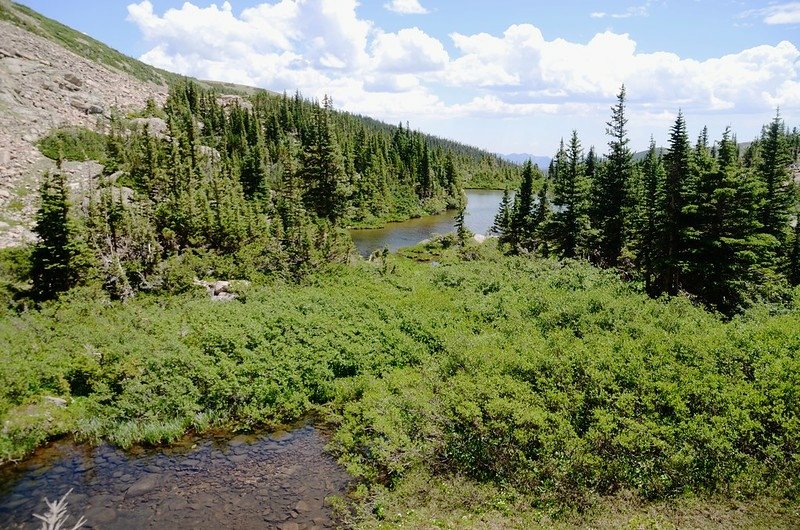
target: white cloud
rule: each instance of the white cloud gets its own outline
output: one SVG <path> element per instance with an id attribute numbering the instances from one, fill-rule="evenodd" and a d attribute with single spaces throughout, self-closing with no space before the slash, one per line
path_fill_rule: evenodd
<path id="1" fill-rule="evenodd" d="M 764 23 L 770 25 L 795 24 L 800 24 L 800 2 L 789 2 L 781 4 L 774 4 L 765 8 L 746 11 L 739 16 L 742 18 L 757 17 L 761 18 Z"/>
<path id="2" fill-rule="evenodd" d="M 649 2 L 640 6 L 629 6 L 626 10 L 617 13 L 595 12 L 590 13 L 590 18 L 610 18 L 621 19 L 635 17 L 645 17 L 649 15 Z"/>
<path id="3" fill-rule="evenodd" d="M 385 8 L 390 11 L 402 14 L 427 14 L 429 11 L 420 4 L 419 0 L 392 0 L 384 5 Z"/>
<path id="4" fill-rule="evenodd" d="M 372 42 L 372 52 L 377 70 L 398 73 L 435 71 L 444 69 L 449 60 L 449 56 L 440 41 L 428 35 L 418 28 L 414 27 L 409 29 L 402 29 L 396 33 L 379 33 Z"/>
<path id="5" fill-rule="evenodd" d="M 451 33 L 453 48 L 449 54 L 442 42 L 414 26 L 389 33 L 358 16 L 356 0 L 272 0 L 236 13 L 229 2 L 201 8 L 189 2 L 158 15 L 149 0 L 128 5 L 129 17 L 152 47 L 141 58 L 148 63 L 182 74 L 259 86 L 280 92 L 300 90 L 311 98 L 332 95 L 337 107 L 389 120 L 463 117 L 580 116 L 605 116 L 622 82 L 628 87 L 631 112 L 646 119 L 671 115 L 679 106 L 692 115 L 731 114 L 768 115 L 776 107 L 800 110 L 800 51 L 790 42 L 753 47 L 733 54 L 701 61 L 682 58 L 671 52 L 641 53 L 630 35 L 605 31 L 583 43 L 562 39 L 546 40 L 540 29 L 530 24 L 512 25 L 500 35 Z"/>

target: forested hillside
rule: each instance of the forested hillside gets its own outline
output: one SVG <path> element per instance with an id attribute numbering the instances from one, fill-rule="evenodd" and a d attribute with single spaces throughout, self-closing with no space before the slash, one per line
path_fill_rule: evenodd
<path id="1" fill-rule="evenodd" d="M 347 260 L 351 243 L 340 227 L 381 223 L 463 206 L 463 188 L 473 182 L 498 186 L 516 181 L 518 168 L 476 149 L 422 134 L 402 125 L 394 127 L 334 110 L 327 98 L 320 104 L 293 97 L 259 93 L 248 98 L 223 96 L 188 81 L 174 85 L 163 109 L 152 102 L 137 117 L 113 116 L 109 127 L 98 132 L 80 129 L 57 130 L 40 143 L 40 149 L 55 160 L 98 159 L 105 167 L 104 175 L 88 185 L 87 195 L 72 205 L 63 176 L 57 171 L 44 178 L 36 230 L 41 240 L 32 254 L 34 291 L 40 300 L 84 282 L 100 281 L 114 297 L 126 298 L 137 291 L 166 289 L 174 292 L 188 288 L 195 277 L 209 276 L 251 280 L 275 275 L 296 278 L 323 263 Z"/>
<path id="2" fill-rule="evenodd" d="M 617 268 L 624 277 L 640 283 L 651 296 L 686 294 L 727 315 L 760 301 L 782 304 L 787 300 L 789 287 L 800 283 L 800 229 L 798 225 L 800 168 L 800 130 L 787 128 L 779 114 L 764 127 L 760 137 L 741 150 L 733 132 L 728 127 L 718 141 L 713 141 L 705 127 L 695 142 L 690 139 L 685 117 L 680 111 L 670 132 L 670 141 L 666 150 L 657 149 L 653 141 L 646 157 L 637 162 L 628 144 L 624 86 L 608 124 L 610 138 L 606 155 L 600 155 L 592 148 L 586 153 L 575 130 L 567 143 L 563 139 L 545 178 L 527 165 L 515 203 L 505 200 L 494 227 L 511 253 L 529 252 L 544 256 L 585 259 L 599 266 Z M 533 182 L 545 179 L 537 200 L 533 196 Z"/>

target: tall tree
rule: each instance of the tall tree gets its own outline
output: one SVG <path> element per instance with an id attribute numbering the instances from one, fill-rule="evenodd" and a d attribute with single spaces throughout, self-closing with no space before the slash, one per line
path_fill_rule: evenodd
<path id="1" fill-rule="evenodd" d="M 573 130 L 569 145 L 565 153 L 565 166 L 557 170 L 553 180 L 554 190 L 553 204 L 555 208 L 552 217 L 552 224 L 551 237 L 562 258 L 573 258 L 585 253 L 589 223 L 587 208 L 587 200 L 588 188 L 584 172 L 583 154 L 577 131 Z"/>
<path id="2" fill-rule="evenodd" d="M 68 193 L 65 178 L 61 172 L 45 174 L 40 187 L 40 206 L 36 215 L 36 224 L 34 230 L 38 238 L 31 257 L 31 272 L 34 296 L 41 301 L 54 298 L 60 293 L 66 291 L 77 283 L 77 272 L 74 267 L 76 254 L 74 242 L 74 232 L 70 223 Z"/>
<path id="3" fill-rule="evenodd" d="M 597 220 L 600 239 L 600 258 L 602 265 L 616 266 L 626 241 L 626 209 L 631 206 L 629 195 L 629 183 L 633 166 L 633 155 L 628 144 L 626 106 L 626 90 L 623 84 L 617 97 L 617 104 L 611 108 L 611 118 L 607 125 L 606 132 L 611 138 L 608 144 L 609 150 L 603 171 L 599 173 L 595 189 L 597 195 L 594 199 L 598 208 Z"/>
<path id="4" fill-rule="evenodd" d="M 303 154 L 302 176 L 307 186 L 305 197 L 308 207 L 316 213 L 319 217 L 336 223 L 344 212 L 345 202 L 349 194 L 347 188 L 341 155 L 332 132 L 330 122 L 330 105 L 326 96 L 324 107 L 315 106 L 313 135 Z"/>
<path id="5" fill-rule="evenodd" d="M 534 202 L 533 191 L 533 187 L 534 173 L 532 163 L 529 159 L 524 165 L 522 175 L 522 181 L 519 190 L 515 196 L 513 212 L 511 223 L 511 236 L 509 241 L 513 251 L 517 251 L 519 246 L 526 249 L 532 235 L 530 222 L 532 210 Z"/>
<path id="6" fill-rule="evenodd" d="M 666 175 L 665 184 L 665 205 L 664 210 L 665 240 L 664 255 L 661 267 L 661 278 L 662 290 L 672 295 L 676 295 L 680 289 L 682 280 L 681 275 L 685 251 L 685 233 L 687 228 L 686 217 L 684 210 L 686 204 L 685 197 L 686 193 L 685 186 L 689 174 L 692 154 L 684 117 L 680 110 L 670 133 L 670 143 L 668 151 L 664 158 Z"/>
<path id="7" fill-rule="evenodd" d="M 785 241 L 788 229 L 789 215 L 792 204 L 792 183 L 789 177 L 788 167 L 792 161 L 784 124 L 778 113 L 769 125 L 763 129 L 760 144 L 760 162 L 758 166 L 758 171 L 765 187 L 765 199 L 760 212 L 760 220 L 766 233 L 770 234 L 781 242 Z"/>
<path id="8" fill-rule="evenodd" d="M 504 191 L 502 199 L 492 225 L 490 232 L 497 234 L 501 243 L 506 243 L 511 228 L 512 212 L 513 205 L 509 189 L 507 187 Z"/>
<path id="9" fill-rule="evenodd" d="M 665 172 L 661 157 L 658 153 L 654 139 L 651 137 L 650 146 L 646 157 L 643 163 L 638 215 L 638 226 L 636 232 L 636 251 L 638 265 L 645 283 L 645 290 L 652 296 L 658 295 L 657 276 L 657 267 L 662 257 L 664 234 L 664 190 Z"/>

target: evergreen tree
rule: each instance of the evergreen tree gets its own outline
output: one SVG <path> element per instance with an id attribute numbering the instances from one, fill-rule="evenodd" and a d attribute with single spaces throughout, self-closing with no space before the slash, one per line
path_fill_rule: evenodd
<path id="1" fill-rule="evenodd" d="M 512 211 L 513 205 L 509 189 L 507 187 L 504 191 L 502 199 L 498 209 L 498 213 L 495 215 L 493 224 L 489 231 L 492 233 L 497 234 L 501 243 L 506 243 L 510 232 L 512 217 Z"/>
<path id="2" fill-rule="evenodd" d="M 665 173 L 663 164 L 656 147 L 655 140 L 651 137 L 650 147 L 643 163 L 641 185 L 641 196 L 639 201 L 637 235 L 635 247 L 638 265 L 645 284 L 645 289 L 651 296 L 655 296 L 659 290 L 656 284 L 658 265 L 662 259 L 662 255 L 664 236 L 664 189 Z"/>
<path id="3" fill-rule="evenodd" d="M 791 285 L 794 286 L 800 285 L 800 221 L 796 212 L 795 217 L 793 231 L 792 244 L 789 263 L 789 273 L 788 278 Z"/>
<path id="4" fill-rule="evenodd" d="M 36 224 L 34 230 L 38 238 L 31 257 L 31 273 L 34 297 L 39 300 L 53 299 L 60 293 L 66 291 L 75 285 L 78 279 L 74 265 L 76 254 L 73 229 L 69 219 L 69 208 L 68 193 L 65 178 L 61 172 L 45 174 L 39 190 L 40 206 L 36 215 Z"/>
<path id="5" fill-rule="evenodd" d="M 532 236 L 530 220 L 533 206 L 533 183 L 534 175 L 532 163 L 529 159 L 524 165 L 522 175 L 522 181 L 519 189 L 515 197 L 511 223 L 509 243 L 511 244 L 512 252 L 516 252 L 520 247 L 528 250 L 528 245 Z"/>
<path id="6" fill-rule="evenodd" d="M 307 187 L 305 198 L 308 207 L 315 212 L 321 218 L 326 219 L 333 223 L 337 222 L 344 212 L 345 202 L 349 195 L 345 181 L 345 176 L 341 156 L 332 133 L 330 122 L 330 107 L 326 97 L 325 107 L 315 107 L 313 135 L 303 154 L 302 175 Z"/>
<path id="7" fill-rule="evenodd" d="M 533 233 L 533 242 L 531 250 L 536 251 L 541 255 L 545 257 L 549 256 L 549 247 L 547 242 L 550 237 L 547 231 L 548 226 L 550 226 L 550 217 L 552 213 L 548 195 L 548 185 L 549 179 L 544 179 L 542 186 L 538 193 L 531 220 L 531 226 Z"/>
<path id="8" fill-rule="evenodd" d="M 573 258 L 586 253 L 587 234 L 589 226 L 589 221 L 587 209 L 587 197 L 588 189 L 585 177 L 581 144 L 576 131 L 574 130 L 568 147 L 565 152 L 565 165 L 562 169 L 557 167 L 561 164 L 556 164 L 557 169 L 553 180 L 554 188 L 552 224 L 551 235 L 553 244 L 559 249 L 559 253 L 562 258 Z"/>
<path id="9" fill-rule="evenodd" d="M 598 174 L 597 179 L 595 202 L 597 208 L 596 221 L 600 239 L 600 263 L 609 266 L 616 266 L 626 241 L 626 213 L 631 204 L 629 196 L 629 183 L 633 166 L 633 155 L 628 145 L 627 128 L 628 119 L 625 112 L 626 91 L 623 84 L 617 97 L 617 103 L 612 109 L 611 119 L 607 124 L 607 133 L 611 138 L 608 144 L 609 151 L 603 171 Z"/>
<path id="10" fill-rule="evenodd" d="M 670 146 L 664 159 L 666 172 L 664 217 L 665 231 L 665 244 L 663 260 L 659 267 L 662 291 L 676 296 L 681 287 L 685 253 L 685 242 L 687 226 L 684 208 L 686 204 L 686 181 L 689 177 L 691 158 L 692 154 L 683 113 L 680 110 L 670 133 Z"/>
<path id="11" fill-rule="evenodd" d="M 456 236 L 459 246 L 464 246 L 468 237 L 468 230 L 465 223 L 465 209 L 463 208 L 458 211 L 455 220 L 455 226 Z"/>
<path id="12" fill-rule="evenodd" d="M 792 184 L 789 176 L 788 167 L 792 161 L 785 130 L 784 124 L 778 113 L 775 117 L 763 130 L 760 143 L 760 152 L 761 158 L 757 168 L 765 187 L 765 197 L 760 213 L 760 220 L 766 233 L 770 234 L 780 242 L 785 241 L 788 228 L 789 214 L 792 203 Z"/>

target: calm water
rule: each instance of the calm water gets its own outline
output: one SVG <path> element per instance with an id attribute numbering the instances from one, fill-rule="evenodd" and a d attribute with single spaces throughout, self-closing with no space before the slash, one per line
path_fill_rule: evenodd
<path id="1" fill-rule="evenodd" d="M 374 251 L 385 247 L 394 252 L 399 248 L 414 245 L 437 234 L 445 234 L 454 230 L 456 211 L 449 211 L 442 214 L 424 217 L 398 223 L 387 224 L 384 228 L 374 229 L 351 230 L 350 234 L 360 254 L 367 257 Z M 496 190 L 466 190 L 468 204 L 465 213 L 465 221 L 468 228 L 476 234 L 487 234 L 493 222 L 504 191 Z"/>
<path id="2" fill-rule="evenodd" d="M 337 525 L 324 498 L 346 492 L 350 478 L 324 450 L 325 439 L 314 427 L 307 425 L 287 433 L 275 433 L 271 436 L 247 436 L 189 437 L 169 448 L 123 451 L 104 444 L 96 447 L 61 441 L 42 448 L 20 465 L 0 467 L 0 527 L 11 529 L 37 529 L 42 524 L 31 515 L 46 513 L 45 496 L 52 501 L 74 488 L 68 499 L 71 527 L 80 513 L 89 521 L 85 528 L 141 529 L 146 528 L 179 529 L 292 529 L 333 528 Z"/>

